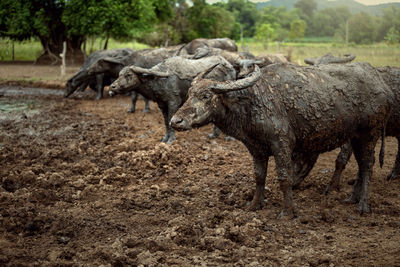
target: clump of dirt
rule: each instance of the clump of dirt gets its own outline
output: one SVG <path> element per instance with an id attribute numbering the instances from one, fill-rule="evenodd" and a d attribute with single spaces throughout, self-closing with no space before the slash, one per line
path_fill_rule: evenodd
<path id="1" fill-rule="evenodd" d="M 125 113 L 130 101 L 128 97 L 106 98 L 96 102 L 90 95 L 74 96 L 70 99 L 44 95 L 40 96 L 8 96 L 2 98 L 2 103 L 27 102 L 36 104 L 31 108 L 2 111 L 0 118 L 0 265 L 139 265 L 148 266 L 171 265 L 231 265 L 246 266 L 295 265 L 327 266 L 344 265 L 399 265 L 400 217 L 399 180 L 385 181 L 394 161 L 397 147 L 395 139 L 387 138 L 386 162 L 383 169 L 375 167 L 370 192 L 371 214 L 360 216 L 352 206 L 341 202 L 351 190 L 350 184 L 358 172 L 353 158 L 343 174 L 342 191 L 323 196 L 324 188 L 331 176 L 337 151 L 323 154 L 309 176 L 295 193 L 298 217 L 292 220 L 276 219 L 281 207 L 282 197 L 276 177 L 274 160 L 270 160 L 265 191 L 267 198 L 262 210 L 251 212 L 246 209 L 255 188 L 252 160 L 245 147 L 238 141 L 225 141 L 224 136 L 210 141 L 207 136 L 212 127 L 177 133 L 177 139 L 171 146 L 159 142 L 164 133 L 163 117 L 153 102 L 151 114 L 142 113 L 143 101 L 138 102 L 137 113 L 131 114 Z"/>

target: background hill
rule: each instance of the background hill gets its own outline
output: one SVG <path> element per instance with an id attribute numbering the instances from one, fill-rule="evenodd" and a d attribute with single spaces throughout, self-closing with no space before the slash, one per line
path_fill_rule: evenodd
<path id="1" fill-rule="evenodd" d="M 368 13 L 372 15 L 380 15 L 383 8 L 387 8 L 393 6 L 400 7 L 400 3 L 390 3 L 375 5 L 370 6 L 364 5 L 353 0 L 338 0 L 334 1 L 320 0 L 316 0 L 317 4 L 317 9 L 320 10 L 327 8 L 331 8 L 343 6 L 347 6 L 352 13 L 358 13 L 363 12 Z M 285 7 L 289 10 L 293 8 L 297 0 L 269 0 L 271 1 L 260 2 L 256 3 L 257 9 L 261 9 L 267 6 Z"/>

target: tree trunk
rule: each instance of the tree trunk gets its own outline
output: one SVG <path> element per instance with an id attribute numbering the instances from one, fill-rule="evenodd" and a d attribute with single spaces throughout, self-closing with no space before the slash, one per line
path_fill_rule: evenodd
<path id="1" fill-rule="evenodd" d="M 60 54 L 62 53 L 63 47 L 63 42 L 66 41 L 68 50 L 67 49 L 66 63 L 69 65 L 75 65 L 82 64 L 84 60 L 84 55 L 81 49 L 81 45 L 84 39 L 83 37 L 68 38 L 61 36 L 54 36 L 51 38 L 39 37 L 44 51 L 43 54 L 38 57 L 35 62 L 37 64 L 60 64 L 61 60 Z"/>

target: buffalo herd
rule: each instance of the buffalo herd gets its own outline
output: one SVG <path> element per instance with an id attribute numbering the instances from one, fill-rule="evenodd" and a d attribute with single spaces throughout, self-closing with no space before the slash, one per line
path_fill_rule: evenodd
<path id="1" fill-rule="evenodd" d="M 211 123 L 215 125 L 213 137 L 217 134 L 219 129 L 226 134 L 242 142 L 247 148 L 253 159 L 256 186 L 250 210 L 260 209 L 264 201 L 264 190 L 269 157 L 273 156 L 276 163 L 276 171 L 283 198 L 282 210 L 279 217 L 295 217 L 293 189 L 305 179 L 313 167 L 320 154 L 340 147 L 340 152 L 336 161 L 336 168 L 331 180 L 325 191 L 327 193 L 332 189 L 338 190 L 341 173 L 353 152 L 358 165 L 358 172 L 352 192 L 345 202 L 356 204 L 360 213 L 369 213 L 368 188 L 374 162 L 374 152 L 377 141 L 382 138 L 379 160 L 382 167 L 384 156 L 385 136 L 397 137 L 400 152 L 400 69 L 393 67 L 376 68 L 365 62 L 352 62 L 356 56 L 350 54 L 339 57 L 328 54 L 321 57 L 304 59 L 309 66 L 302 66 L 291 63 L 282 55 L 255 56 L 248 52 L 239 52 L 234 41 L 227 38 L 216 39 L 196 39 L 189 43 L 165 48 L 137 50 L 121 49 L 98 51 L 89 56 L 79 71 L 66 82 L 65 98 L 77 90 L 83 90 L 88 86 L 97 92 L 96 100 L 102 98 L 104 87 L 109 86 L 109 95 L 130 93 L 132 97 L 132 106 L 129 112 L 135 112 L 135 105 L 138 93 L 146 99 L 145 112 L 149 112 L 148 100 L 156 102 L 164 117 L 166 132 L 161 141 L 170 144 L 175 140 L 174 130 L 185 131 Z M 400 178 L 400 156 L 398 152 L 392 172 L 388 175 L 388 179 Z"/>

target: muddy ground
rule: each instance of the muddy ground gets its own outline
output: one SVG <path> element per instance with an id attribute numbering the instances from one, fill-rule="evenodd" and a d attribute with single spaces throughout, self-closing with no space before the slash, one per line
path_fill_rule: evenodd
<path id="1" fill-rule="evenodd" d="M 239 141 L 225 141 L 224 136 L 211 141 L 207 136 L 211 131 L 211 126 L 187 132 L 179 132 L 175 143 L 168 145 L 159 143 L 164 131 L 162 115 L 153 102 L 149 114 L 141 113 L 145 103 L 140 99 L 135 114 L 128 114 L 129 98 L 123 96 L 95 101 L 93 93 L 89 91 L 75 95 L 70 99 L 62 98 L 60 89 L 34 89 L 2 85 L 0 92 L 0 265 L 73 266 L 89 265 L 120 266 L 132 265 L 155 266 L 299 266 L 400 266 L 400 180 L 389 181 L 385 179 L 393 164 L 397 150 L 396 140 L 387 137 L 385 163 L 382 169 L 376 164 L 370 190 L 371 214 L 360 216 L 355 210 L 355 206 L 343 203 L 351 188 L 357 169 L 353 156 L 343 175 L 342 190 L 325 196 L 323 191 L 332 174 L 337 150 L 322 155 L 310 175 L 295 193 L 298 217 L 292 220 L 276 218 L 280 211 L 282 197 L 274 169 L 274 160 L 270 159 L 266 190 L 267 199 L 262 210 L 251 212 L 246 210 L 246 204 L 251 200 L 255 184 L 253 178 L 251 157 Z M 25 66 L 19 66 L 18 72 L 29 73 Z M 60 85 L 63 79 L 54 78 Z"/>

